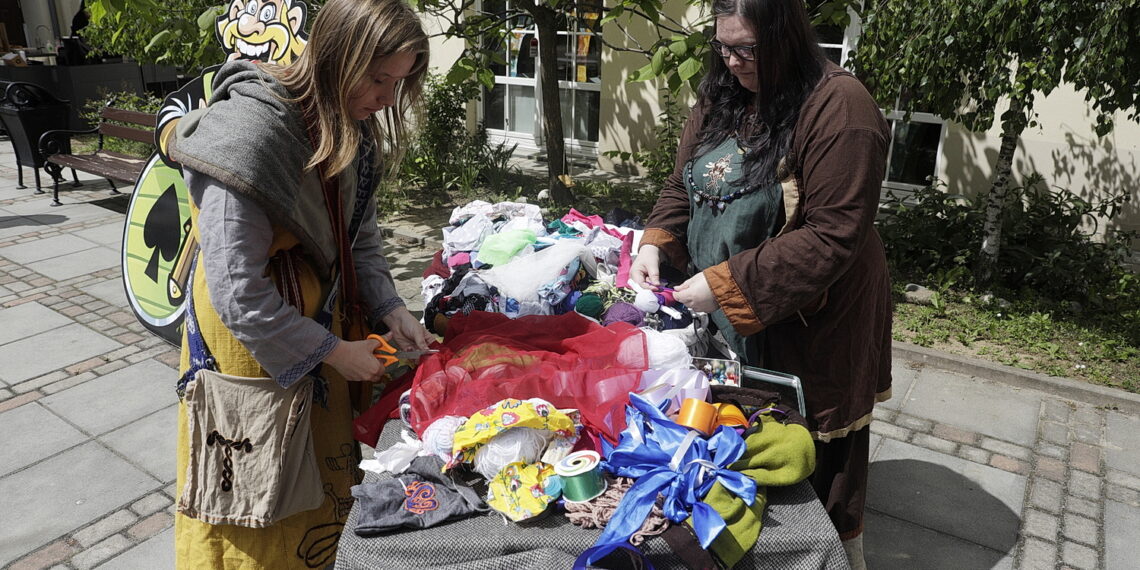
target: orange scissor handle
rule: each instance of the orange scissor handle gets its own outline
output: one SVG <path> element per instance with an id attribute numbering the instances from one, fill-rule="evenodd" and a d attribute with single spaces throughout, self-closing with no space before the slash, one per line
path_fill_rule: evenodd
<path id="1" fill-rule="evenodd" d="M 397 351 L 385 338 L 377 334 L 370 334 L 365 338 L 377 340 L 380 344 L 373 351 L 373 355 L 378 359 L 386 366 L 392 365 L 398 362 Z"/>

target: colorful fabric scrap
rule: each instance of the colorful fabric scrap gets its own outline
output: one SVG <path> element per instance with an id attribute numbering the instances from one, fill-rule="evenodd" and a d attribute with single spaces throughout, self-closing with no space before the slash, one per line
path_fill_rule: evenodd
<path id="1" fill-rule="evenodd" d="M 523 400 L 508 398 L 495 403 L 475 413 L 455 432 L 452 449 L 452 458 L 445 467 L 450 468 L 474 457 L 474 453 L 497 435 L 509 429 L 523 427 L 549 431 L 553 434 L 552 439 L 572 444 L 577 438 L 577 432 L 572 419 L 548 402 L 538 398 Z"/>
<path id="2" fill-rule="evenodd" d="M 541 462 L 530 464 L 516 462 L 509 464 L 490 480 L 486 501 L 489 506 L 516 522 L 532 518 L 544 512 L 549 505 L 561 495 L 560 478 L 556 476 L 552 465 Z"/>

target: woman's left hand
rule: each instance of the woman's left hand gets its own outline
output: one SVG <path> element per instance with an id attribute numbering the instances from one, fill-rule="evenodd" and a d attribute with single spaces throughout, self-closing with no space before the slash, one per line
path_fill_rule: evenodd
<path id="1" fill-rule="evenodd" d="M 674 298 L 685 305 L 691 310 L 699 312 L 710 313 L 719 309 L 719 305 L 708 284 L 703 271 L 690 278 L 683 283 L 675 287 Z"/>
<path id="2" fill-rule="evenodd" d="M 430 344 L 438 340 L 404 307 L 398 307 L 383 317 L 382 320 L 389 329 L 389 342 L 398 350 L 424 350 L 429 349 Z"/>

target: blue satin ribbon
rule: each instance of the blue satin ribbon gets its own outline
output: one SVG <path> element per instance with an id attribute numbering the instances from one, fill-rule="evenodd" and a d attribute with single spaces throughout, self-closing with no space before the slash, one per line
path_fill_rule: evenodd
<path id="1" fill-rule="evenodd" d="M 602 467 L 616 475 L 635 479 L 593 547 L 582 553 L 575 562 L 575 570 L 583 569 L 619 548 L 629 548 L 628 539 L 639 529 L 650 512 L 659 494 L 663 496 L 663 512 L 671 522 L 680 523 L 692 515 L 692 525 L 702 547 L 706 549 L 727 525 L 719 513 L 702 500 L 717 481 L 750 506 L 755 500 L 757 487 L 754 480 L 726 467 L 741 457 L 745 450 L 745 442 L 731 427 L 719 426 L 712 436 L 705 439 L 668 418 L 661 409 L 636 394 L 631 394 L 627 414 L 627 426 L 615 448 L 602 439 L 606 459 Z"/>

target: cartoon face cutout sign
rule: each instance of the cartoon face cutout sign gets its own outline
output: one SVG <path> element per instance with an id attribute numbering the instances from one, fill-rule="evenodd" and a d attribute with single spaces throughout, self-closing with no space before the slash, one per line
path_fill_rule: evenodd
<path id="1" fill-rule="evenodd" d="M 229 55 L 229 59 L 245 59 L 274 62 L 283 65 L 288 65 L 299 56 L 304 47 L 303 27 L 307 12 L 303 3 L 286 0 L 232 0 L 226 13 L 218 17 L 215 30 L 218 40 Z"/>
<path id="2" fill-rule="evenodd" d="M 180 168 L 167 154 L 167 144 L 177 122 L 189 112 L 206 104 L 210 99 L 210 85 L 219 65 L 206 69 L 201 75 L 181 89 L 167 96 L 158 117 L 156 132 L 156 153 L 151 156 L 134 190 L 127 213 L 122 248 L 122 272 L 127 298 L 135 315 L 144 326 L 171 344 L 179 345 L 190 269 L 198 252 L 192 225 L 188 193 Z M 217 18 L 215 32 L 229 60 L 244 59 L 288 65 L 300 55 L 307 43 L 304 25 L 307 18 L 307 5 L 297 0 L 233 0 L 226 11 Z"/>

